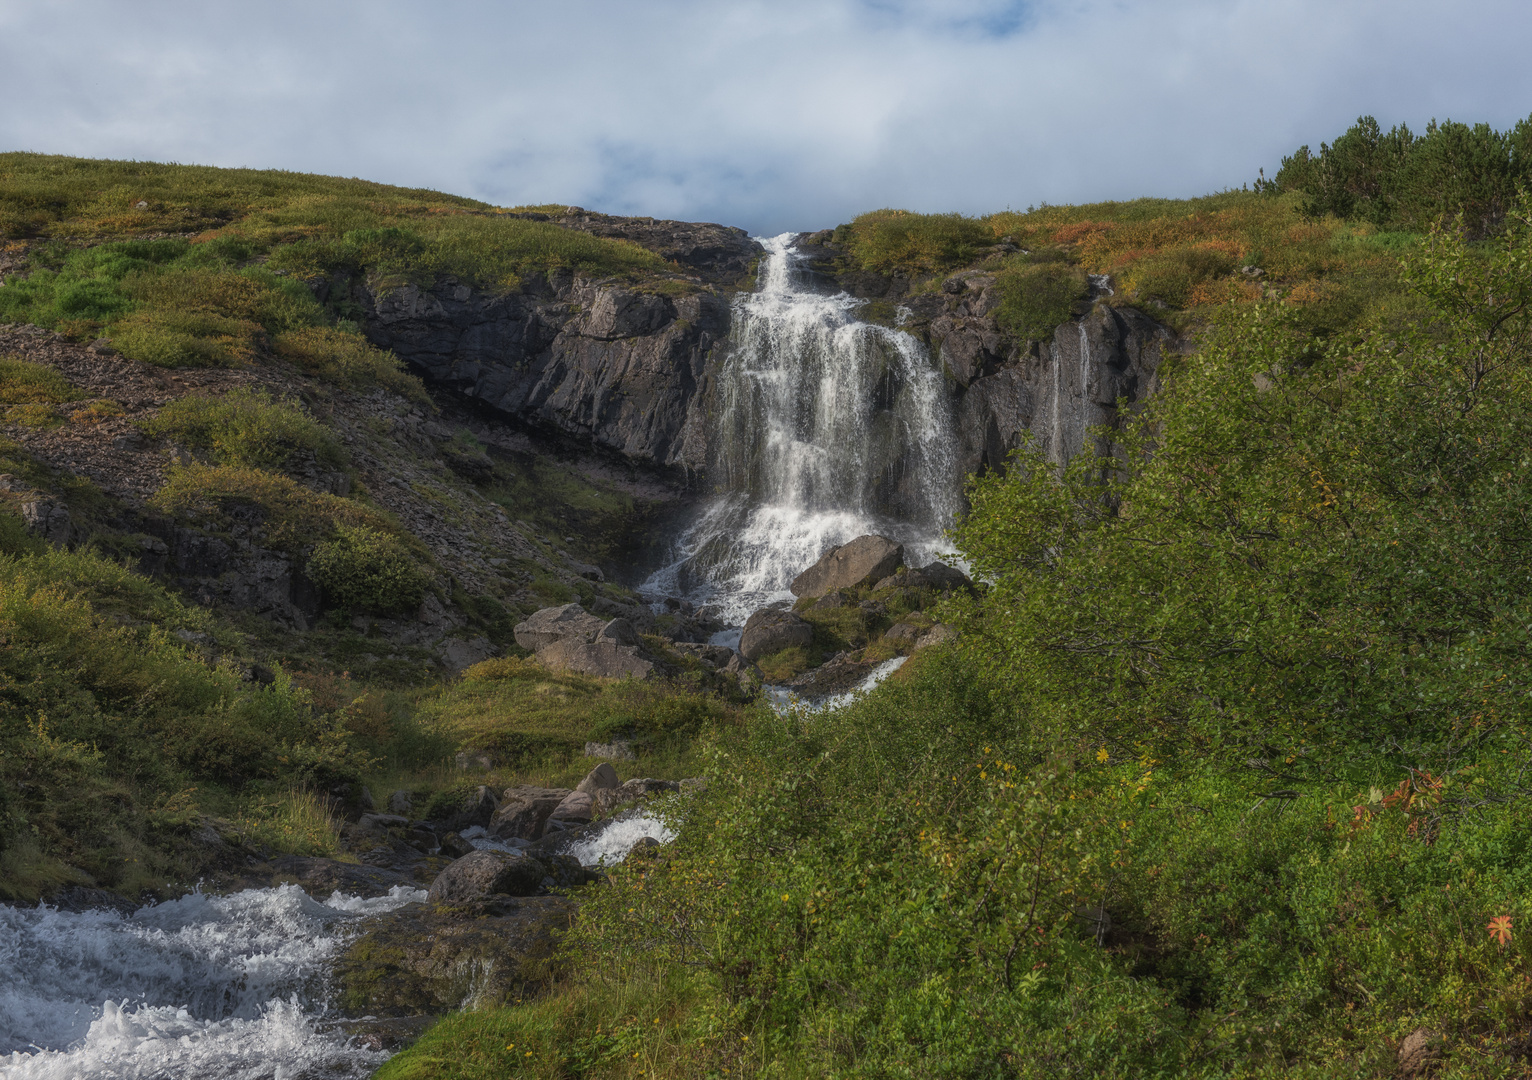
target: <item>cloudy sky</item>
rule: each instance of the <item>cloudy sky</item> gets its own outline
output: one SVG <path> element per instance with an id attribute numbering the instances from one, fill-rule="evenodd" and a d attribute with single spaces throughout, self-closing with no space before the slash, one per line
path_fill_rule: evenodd
<path id="1" fill-rule="evenodd" d="M 440 4 L 395 2 L 0 0 L 1 149 L 312 171 L 436 188 L 508 205 L 562 201 L 609 212 L 724 221 L 762 233 L 827 226 L 879 206 L 972 212 L 1145 195 L 1190 196 L 1241 184 L 1300 144 L 1331 139 L 1362 113 L 1419 127 L 1434 116 L 1509 126 L 1532 112 L 1532 7 L 1523 0 L 1104 0 L 1012 2 L 1005 0 L 551 0 Z"/>

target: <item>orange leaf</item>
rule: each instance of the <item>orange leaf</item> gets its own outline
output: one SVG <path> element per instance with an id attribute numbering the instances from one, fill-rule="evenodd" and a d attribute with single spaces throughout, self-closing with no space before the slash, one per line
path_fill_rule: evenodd
<path id="1" fill-rule="evenodd" d="M 1492 918 L 1487 925 L 1487 931 L 1502 949 L 1510 943 L 1512 935 L 1512 917 L 1505 915 Z"/>

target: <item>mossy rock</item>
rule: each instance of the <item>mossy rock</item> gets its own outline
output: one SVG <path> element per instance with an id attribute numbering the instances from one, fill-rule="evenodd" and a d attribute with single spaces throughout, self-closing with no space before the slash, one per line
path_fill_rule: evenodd
<path id="1" fill-rule="evenodd" d="M 471 1004 L 476 1007 L 500 1004 L 540 992 L 549 979 L 558 933 L 567 928 L 577 905 L 564 897 L 551 896 L 506 900 L 478 909 L 449 909 L 412 906 L 369 920 L 365 932 L 347 949 L 334 968 L 341 1007 L 352 1014 L 392 1017 L 439 1014 Z"/>

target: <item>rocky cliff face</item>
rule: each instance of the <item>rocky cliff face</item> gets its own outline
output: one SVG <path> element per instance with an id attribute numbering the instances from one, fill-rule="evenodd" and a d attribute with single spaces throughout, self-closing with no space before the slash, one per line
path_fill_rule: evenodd
<path id="1" fill-rule="evenodd" d="M 995 276 L 984 264 L 946 277 L 937 290 L 917 288 L 909 278 L 848 269 L 845 253 L 824 233 L 803 235 L 797 246 L 827 289 L 842 290 L 868 300 L 867 317 L 886 319 L 924 340 L 943 364 L 957 399 L 960 468 L 964 474 L 1000 468 L 1030 430 L 1052 461 L 1061 463 L 1081 451 L 1092 427 L 1118 425 L 1119 398 L 1133 406 L 1157 391 L 1159 366 L 1166 351 L 1179 347 L 1174 333 L 1134 308 L 1111 306 L 1109 282 L 1097 281 L 1090 304 L 1081 304 L 1078 316 L 1058 326 L 1049 341 L 1017 342 L 999 327 L 994 316 L 1001 302 Z"/>
<path id="2" fill-rule="evenodd" d="M 698 469 L 705 462 L 705 433 L 702 412 L 713 354 L 728 335 L 730 296 L 749 276 L 759 249 L 742 230 L 713 225 L 616 218 L 573 211 L 555 220 L 564 226 L 637 242 L 669 259 L 685 276 L 654 281 L 586 280 L 566 270 L 526 277 L 517 291 L 495 295 L 447 278 L 426 289 L 412 284 L 385 289 L 350 282 L 351 299 L 362 308 L 368 335 L 378 345 L 392 350 L 433 383 L 450 387 L 517 422 L 649 465 Z"/>

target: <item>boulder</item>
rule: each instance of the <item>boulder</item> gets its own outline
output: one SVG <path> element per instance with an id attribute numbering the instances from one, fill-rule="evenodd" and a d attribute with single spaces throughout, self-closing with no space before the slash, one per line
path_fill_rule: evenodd
<path id="1" fill-rule="evenodd" d="M 596 767 L 576 786 L 575 791 L 591 795 L 602 789 L 615 789 L 621 787 L 622 783 L 614 767 L 607 763 L 602 763 Z"/>
<path id="2" fill-rule="evenodd" d="M 595 642 L 607 642 L 615 645 L 628 646 L 635 646 L 639 644 L 639 637 L 633 625 L 627 619 L 618 617 L 611 620 L 598 632 L 595 638 Z"/>
<path id="3" fill-rule="evenodd" d="M 464 839 L 456 832 L 449 832 L 440 838 L 440 853 L 455 859 L 466 856 L 476 850 L 470 842 Z"/>
<path id="4" fill-rule="evenodd" d="M 576 790 L 571 792 L 555 809 L 545 825 L 545 832 L 591 823 L 596 813 L 594 796 L 589 792 Z"/>
<path id="5" fill-rule="evenodd" d="M 393 792 L 390 796 L 388 804 L 389 812 L 396 815 L 408 815 L 412 808 L 412 798 L 409 791 L 401 789 Z"/>
<path id="6" fill-rule="evenodd" d="M 609 743 L 587 742 L 584 748 L 584 756 L 591 757 L 606 758 L 614 760 L 633 760 L 636 756 L 631 741 L 623 739 L 615 739 Z"/>
<path id="7" fill-rule="evenodd" d="M 855 588 L 869 581 L 879 581 L 896 571 L 903 563 L 903 546 L 890 539 L 875 535 L 864 535 L 829 551 L 813 566 L 801 573 L 790 585 L 790 592 L 799 597 L 818 597 L 834 590 Z"/>
<path id="8" fill-rule="evenodd" d="M 956 640 L 959 635 L 957 630 L 945 624 L 936 624 L 924 632 L 916 641 L 914 647 L 918 650 Z"/>
<path id="9" fill-rule="evenodd" d="M 554 671 L 563 671 L 603 678 L 626 678 L 645 679 L 653 673 L 655 665 L 639 656 L 637 647 L 620 645 L 605 641 L 586 643 L 574 640 L 562 640 L 539 649 L 535 655 L 538 662 Z"/>
<path id="10" fill-rule="evenodd" d="M 849 601 L 844 592 L 832 591 L 827 593 L 812 605 L 814 610 L 826 610 L 842 608 L 848 606 Z"/>
<path id="11" fill-rule="evenodd" d="M 455 860 L 434 879 L 429 890 L 429 900 L 434 903 L 458 905 L 482 902 L 497 896 L 532 896 L 542 888 L 543 879 L 550 876 L 544 864 L 528 855 L 480 849 Z"/>
<path id="12" fill-rule="evenodd" d="M 761 609 L 750 616 L 742 632 L 739 651 L 744 658 L 752 662 L 763 656 L 794 646 L 808 646 L 813 638 L 813 626 L 789 610 Z"/>
<path id="13" fill-rule="evenodd" d="M 581 642 L 589 642 L 608 625 L 610 621 L 588 613 L 576 602 L 556 607 L 541 609 L 513 628 L 515 639 L 520 646 L 534 652 L 556 643 L 572 639 Z"/>
<path id="14" fill-rule="evenodd" d="M 487 831 L 496 838 L 517 838 L 532 840 L 539 838 L 549 817 L 569 793 L 569 789 L 554 789 L 529 786 L 508 788 L 503 794 L 498 808 Z"/>
<path id="15" fill-rule="evenodd" d="M 923 628 L 907 622 L 899 622 L 884 633 L 884 640 L 903 646 L 912 645 L 919 639 L 924 632 Z"/>
<path id="16" fill-rule="evenodd" d="M 600 790 L 594 794 L 596 810 L 603 815 L 609 815 L 620 807 L 643 800 L 654 795 L 679 791 L 680 783 L 650 778 L 635 778 L 624 783 L 620 787 Z"/>
<path id="17" fill-rule="evenodd" d="M 475 789 L 468 793 L 449 811 L 441 816 L 441 824 L 445 831 L 456 832 L 475 826 L 488 829 L 500 802 L 487 786 L 480 785 Z"/>

